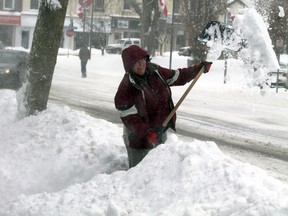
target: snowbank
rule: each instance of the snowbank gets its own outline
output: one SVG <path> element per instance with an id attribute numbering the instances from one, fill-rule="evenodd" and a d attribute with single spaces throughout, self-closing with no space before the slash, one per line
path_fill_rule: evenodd
<path id="1" fill-rule="evenodd" d="M 263 170 L 249 164 L 242 163 L 224 155 L 214 142 L 204 142 L 196 140 L 190 142 L 186 142 L 180 139 L 174 134 L 169 135 L 167 143 L 151 151 L 149 155 L 135 168 L 127 170 L 127 157 L 121 135 L 121 130 L 118 126 L 101 119 L 95 119 L 85 114 L 66 107 L 51 106 L 45 111 L 36 116 L 32 116 L 16 122 L 11 118 L 16 112 L 15 92 L 7 90 L 1 90 L 1 110 L 0 165 L 0 180 L 1 186 L 0 215 L 14 216 L 18 215 L 41 216 L 122 215 L 217 215 L 221 216 L 228 215 L 286 215 L 288 211 L 288 186 L 271 177 Z"/>

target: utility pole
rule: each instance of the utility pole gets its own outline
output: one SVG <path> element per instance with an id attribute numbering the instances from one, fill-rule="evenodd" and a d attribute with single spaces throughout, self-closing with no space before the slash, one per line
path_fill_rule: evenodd
<path id="1" fill-rule="evenodd" d="M 225 50 L 227 49 L 223 50 L 222 54 L 224 54 L 224 60 L 225 58 L 224 65 L 224 84 L 226 84 L 227 69 L 227 62 L 228 52 Z M 227 8 L 225 11 L 224 22 L 226 26 L 227 24 Z"/>
<path id="2" fill-rule="evenodd" d="M 85 31 L 85 27 L 86 23 L 85 25 L 86 19 L 86 0 L 84 0 L 82 1 L 83 5 L 83 46 L 87 46 L 86 41 Z"/>
<path id="3" fill-rule="evenodd" d="M 89 39 L 90 53 L 90 60 L 91 58 L 92 48 L 91 43 L 91 39 L 93 35 L 92 33 L 93 33 L 94 20 L 92 19 L 94 19 L 93 15 L 95 14 L 93 14 L 94 8 L 93 9 L 94 1 L 96 0 L 92 0 L 91 6 L 92 10 L 91 15 L 91 25 L 90 23 L 91 27 L 90 30 Z"/>
<path id="4" fill-rule="evenodd" d="M 169 69 L 171 69 L 172 65 L 172 58 L 173 46 L 174 30 L 173 31 L 174 25 L 174 20 L 175 4 L 175 0 L 173 0 L 172 16 L 171 27 L 171 33 L 170 48 L 170 56 L 169 65 Z"/>

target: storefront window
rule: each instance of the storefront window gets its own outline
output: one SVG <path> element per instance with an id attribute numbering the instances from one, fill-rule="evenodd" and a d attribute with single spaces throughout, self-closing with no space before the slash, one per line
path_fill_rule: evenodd
<path id="1" fill-rule="evenodd" d="M 39 0 L 30 0 L 30 9 L 37 10 L 38 10 L 39 6 Z"/>
<path id="2" fill-rule="evenodd" d="M 175 1 L 174 4 L 175 7 L 174 12 L 177 14 L 181 13 L 180 12 L 180 2 L 179 1 Z"/>
<path id="3" fill-rule="evenodd" d="M 4 9 L 13 10 L 14 8 L 14 6 L 15 0 L 4 0 Z"/>
<path id="4" fill-rule="evenodd" d="M 130 0 L 124 0 L 124 8 L 122 9 L 126 10 L 130 10 L 131 9 L 130 6 Z"/>
<path id="5" fill-rule="evenodd" d="M 103 11 L 104 9 L 104 0 L 96 0 L 95 3 L 94 9 L 97 11 Z"/>

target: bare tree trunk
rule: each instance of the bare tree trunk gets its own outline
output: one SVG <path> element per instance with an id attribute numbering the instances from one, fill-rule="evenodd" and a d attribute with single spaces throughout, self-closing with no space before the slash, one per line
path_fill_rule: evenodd
<path id="1" fill-rule="evenodd" d="M 35 114 L 46 109 L 52 80 L 55 66 L 57 58 L 58 50 L 63 33 L 63 28 L 68 2 L 68 0 L 59 0 L 60 6 L 55 5 L 48 0 L 42 0 L 40 5 L 38 17 L 34 33 L 31 51 L 29 61 L 28 63 L 27 80 L 23 87 L 24 96 L 22 99 L 22 109 L 19 110 L 20 114 L 18 115 L 23 117 Z M 21 107 L 21 104 L 17 106 Z"/>
<path id="2" fill-rule="evenodd" d="M 161 12 L 159 11 L 158 0 L 142 0 L 142 4 L 139 4 L 139 2 L 135 0 L 131 0 L 131 5 L 134 9 L 136 13 L 140 16 L 140 21 L 141 25 L 140 29 L 142 45 L 151 55 L 155 55 L 155 51 L 158 47 L 159 28 L 160 26 L 159 19 L 160 21 Z"/>

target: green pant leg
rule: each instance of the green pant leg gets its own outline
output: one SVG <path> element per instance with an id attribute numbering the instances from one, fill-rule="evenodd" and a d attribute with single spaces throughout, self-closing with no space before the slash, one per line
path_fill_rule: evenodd
<path id="1" fill-rule="evenodd" d="M 124 143 L 126 147 L 128 156 L 129 168 L 131 168 L 135 166 L 140 162 L 141 162 L 144 157 L 148 154 L 151 149 L 138 149 L 130 148 L 129 145 L 129 140 L 128 136 L 129 132 L 127 128 L 124 125 L 123 128 L 123 137 Z M 165 131 L 162 135 L 162 142 L 160 143 L 165 143 L 167 139 L 167 132 Z"/>
<path id="2" fill-rule="evenodd" d="M 144 157 L 148 154 L 151 149 L 135 149 L 131 148 L 128 146 L 126 146 L 127 151 L 128 155 L 129 164 L 129 168 L 131 168 L 135 166 L 140 162 L 141 162 Z"/>

